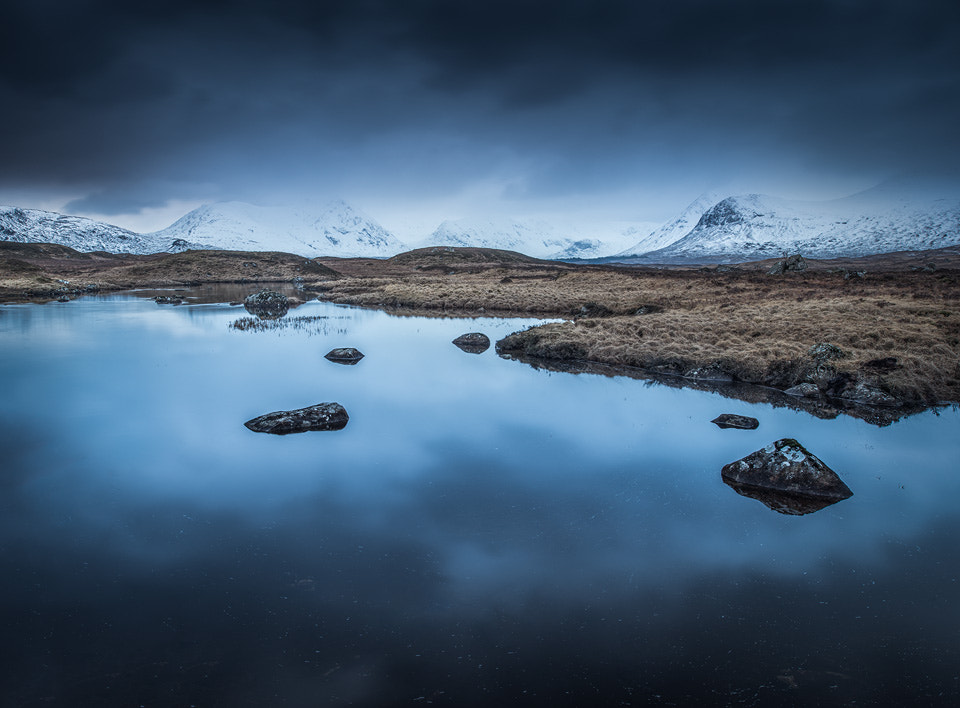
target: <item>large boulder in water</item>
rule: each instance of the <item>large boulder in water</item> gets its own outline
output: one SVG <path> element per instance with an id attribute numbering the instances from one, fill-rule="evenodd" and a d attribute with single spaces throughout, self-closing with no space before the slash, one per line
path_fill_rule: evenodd
<path id="1" fill-rule="evenodd" d="M 759 500 L 780 513 L 795 514 L 809 513 L 853 495 L 836 473 L 794 439 L 786 438 L 777 441 L 739 460 L 723 466 L 721 474 L 723 481 L 739 493 Z"/>
<path id="2" fill-rule="evenodd" d="M 322 403 L 296 410 L 272 412 L 258 417 L 244 423 L 247 428 L 255 432 L 263 432 L 281 435 L 311 431 L 339 430 L 345 427 L 349 418 L 344 408 L 338 402 Z"/>
<path id="3" fill-rule="evenodd" d="M 353 365 L 360 361 L 365 355 L 355 348 L 335 348 L 326 354 L 325 358 L 332 362 L 350 365 Z"/>
<path id="4" fill-rule="evenodd" d="M 285 296 L 278 292 L 267 290 L 262 290 L 257 293 L 249 295 L 245 298 L 243 303 L 246 310 L 250 313 L 266 319 L 274 319 L 284 316 L 287 312 L 289 308 L 289 301 Z"/>
<path id="5" fill-rule="evenodd" d="M 490 340 L 485 334 L 479 333 L 467 333 L 456 338 L 452 343 L 462 350 L 469 353 L 482 353 L 490 347 Z"/>

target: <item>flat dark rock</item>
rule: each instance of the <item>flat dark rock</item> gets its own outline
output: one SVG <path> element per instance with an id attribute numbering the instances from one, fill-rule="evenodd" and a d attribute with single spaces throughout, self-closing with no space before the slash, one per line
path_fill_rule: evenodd
<path id="1" fill-rule="evenodd" d="M 248 421 L 243 424 L 249 429 L 255 432 L 262 432 L 281 435 L 311 431 L 318 431 L 339 430 L 345 427 L 349 418 L 344 408 L 338 403 L 329 402 L 318 404 L 297 410 L 271 412 Z"/>
<path id="2" fill-rule="evenodd" d="M 734 414 L 722 414 L 711 421 L 719 427 L 724 429 L 731 428 L 748 430 L 752 430 L 758 428 L 759 422 L 756 418 Z"/>
<path id="3" fill-rule="evenodd" d="M 326 354 L 325 358 L 335 363 L 348 364 L 357 364 L 365 355 L 355 348 L 335 348 Z"/>
<path id="4" fill-rule="evenodd" d="M 481 333 L 470 333 L 459 336 L 452 343 L 462 350 L 469 353 L 481 353 L 487 350 L 490 346 L 490 339 L 485 335 Z"/>
<path id="5" fill-rule="evenodd" d="M 287 312 L 289 308 L 289 301 L 285 296 L 278 292 L 266 290 L 262 290 L 257 293 L 249 295 L 243 301 L 244 306 L 247 311 L 262 318 L 278 318 L 284 316 Z"/>
<path id="6" fill-rule="evenodd" d="M 774 492 L 781 496 L 809 498 L 824 500 L 829 504 L 850 497 L 852 493 L 835 472 L 794 439 L 786 438 L 777 441 L 739 460 L 723 466 L 721 474 L 723 481 L 740 493 L 757 498 L 754 494 L 745 494 L 744 490 L 758 490 L 764 494 Z M 790 513 L 769 504 L 772 508 L 783 513 Z"/>

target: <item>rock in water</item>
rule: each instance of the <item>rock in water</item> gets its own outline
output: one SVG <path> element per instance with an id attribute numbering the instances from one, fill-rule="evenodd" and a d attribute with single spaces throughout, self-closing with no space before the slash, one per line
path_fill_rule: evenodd
<path id="1" fill-rule="evenodd" d="M 452 343 L 465 352 L 478 354 L 487 350 L 490 346 L 490 341 L 488 337 L 481 333 L 467 333 L 456 338 Z"/>
<path id="2" fill-rule="evenodd" d="M 777 512 L 789 514 L 806 514 L 849 497 L 853 494 L 835 472 L 795 440 L 787 438 L 779 440 L 737 461 L 724 466 L 721 473 L 723 481 L 740 494 L 758 499 Z"/>
<path id="3" fill-rule="evenodd" d="M 711 422 L 724 429 L 729 428 L 752 430 L 758 428 L 759 422 L 756 418 L 732 414 L 723 414 L 711 421 Z"/>
<path id="4" fill-rule="evenodd" d="M 289 301 L 285 296 L 275 291 L 262 290 L 257 293 L 249 295 L 246 297 L 243 303 L 246 310 L 251 313 L 265 319 L 275 319 L 284 316 L 287 312 L 289 308 Z"/>
<path id="5" fill-rule="evenodd" d="M 344 364 L 353 365 L 360 361 L 365 355 L 355 348 L 335 348 L 326 354 L 325 358 L 334 362 Z"/>
<path id="6" fill-rule="evenodd" d="M 273 412 L 258 417 L 244 423 L 247 428 L 255 432 L 263 432 L 281 435 L 310 431 L 316 431 L 339 430 L 345 427 L 349 419 L 345 410 L 340 404 L 331 402 L 294 410 Z"/>

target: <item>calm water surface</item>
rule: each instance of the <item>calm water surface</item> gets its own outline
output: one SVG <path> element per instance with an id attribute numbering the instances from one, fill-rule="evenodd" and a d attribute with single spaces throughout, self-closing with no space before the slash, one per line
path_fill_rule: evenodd
<path id="1" fill-rule="evenodd" d="M 618 378 L 550 373 L 486 353 L 464 354 L 450 340 L 467 331 L 484 331 L 494 340 L 533 321 L 404 318 L 311 302 L 288 316 L 323 316 L 308 330 L 239 333 L 227 326 L 246 312 L 226 304 L 161 305 L 130 295 L 0 307 L 0 554 L 4 706 L 668 705 L 955 705 L 960 695 L 960 440 L 957 410 L 922 414 L 881 429 L 853 419 L 819 420 L 802 413 Z M 854 497 L 808 516 L 784 516 L 733 492 L 720 481 L 720 467 L 787 435 L 798 439 L 839 473 Z M 261 413 L 338 400 L 351 415 L 345 430 L 280 437 L 249 432 L 242 423 Z M 749 414 L 762 422 L 756 431 L 719 430 L 708 421 L 723 412 Z M 329 363 L 322 355 L 335 346 L 355 346 L 368 355 L 356 367 Z"/>

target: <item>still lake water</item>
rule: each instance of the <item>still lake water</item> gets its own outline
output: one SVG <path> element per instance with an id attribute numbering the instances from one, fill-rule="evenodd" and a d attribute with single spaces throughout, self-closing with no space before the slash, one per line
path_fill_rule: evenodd
<path id="1" fill-rule="evenodd" d="M 463 332 L 482 331 L 495 340 L 533 320 L 405 318 L 311 301 L 288 316 L 323 316 L 312 331 L 238 332 L 227 326 L 246 312 L 223 303 L 164 306 L 133 295 L 85 298 L 65 304 L 0 305 L 0 506 L 3 706 L 669 705 L 955 704 L 960 696 L 960 418 L 956 410 L 923 413 L 882 429 L 851 418 L 820 420 L 806 414 L 623 378 L 545 372 L 486 353 L 465 354 L 450 343 Z M 855 496 L 808 516 L 784 516 L 727 488 L 719 479 L 722 466 L 782 437 L 796 437 L 842 476 Z M 242 423 L 260 413 L 339 401 L 351 416 L 345 430 L 278 437 L 250 432 Z M 759 417 L 758 431 L 720 430 L 708 421 L 724 411 Z M 327 362 L 322 355 L 336 346 L 356 346 L 368 356 L 354 367 Z"/>

